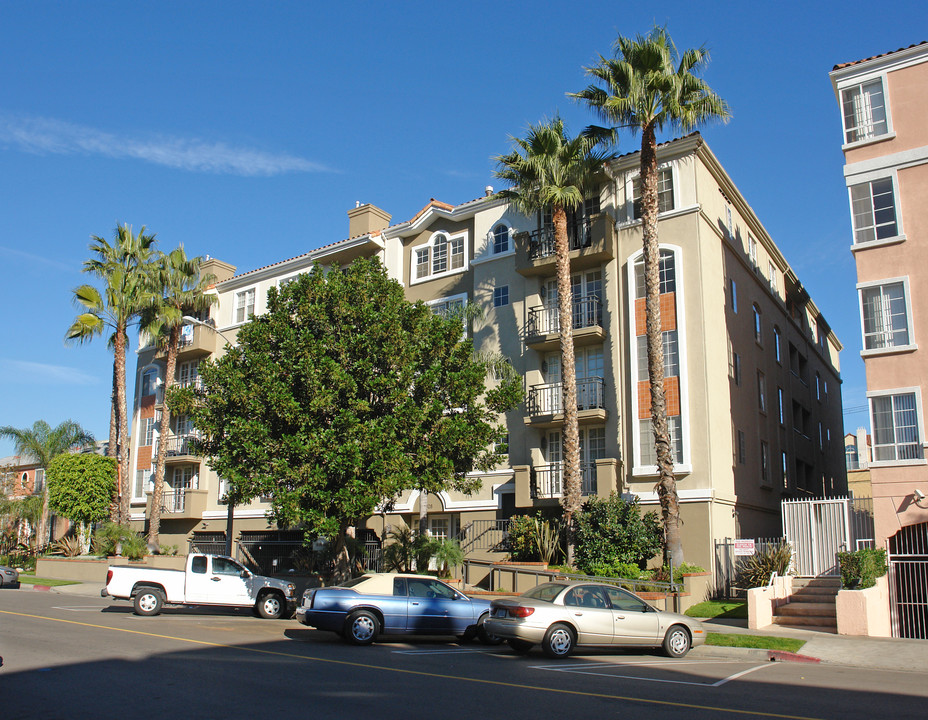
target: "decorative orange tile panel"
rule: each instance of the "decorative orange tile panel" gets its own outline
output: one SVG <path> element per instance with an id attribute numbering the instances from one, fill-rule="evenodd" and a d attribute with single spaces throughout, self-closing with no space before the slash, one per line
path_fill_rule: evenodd
<path id="1" fill-rule="evenodd" d="M 152 453 L 152 446 L 146 446 L 144 447 L 139 447 L 138 452 L 138 469 L 147 469 L 151 467 Z"/>
<path id="2" fill-rule="evenodd" d="M 668 416 L 677 416 L 681 414 L 680 401 L 679 377 L 670 377 L 664 379 L 665 401 Z M 638 382 L 638 419 L 648 419 L 651 415 L 650 383 L 647 380 Z"/>
<path id="3" fill-rule="evenodd" d="M 151 395 L 142 398 L 140 402 L 140 409 L 139 414 L 140 418 L 150 418 L 155 416 L 155 396 Z"/>
<path id="4" fill-rule="evenodd" d="M 660 295 L 661 319 L 662 329 L 664 332 L 677 329 L 675 293 L 665 293 Z M 644 298 L 635 299 L 635 320 L 636 336 L 646 335 L 646 303 Z"/>

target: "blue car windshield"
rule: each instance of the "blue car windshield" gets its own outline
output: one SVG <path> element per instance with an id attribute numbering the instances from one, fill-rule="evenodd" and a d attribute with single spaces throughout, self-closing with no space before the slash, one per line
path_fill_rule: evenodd
<path id="1" fill-rule="evenodd" d="M 565 585 L 557 583 L 546 583 L 537 586 L 527 592 L 523 593 L 522 597 L 530 598 L 548 602 L 553 602 L 560 592 L 564 589 Z"/>

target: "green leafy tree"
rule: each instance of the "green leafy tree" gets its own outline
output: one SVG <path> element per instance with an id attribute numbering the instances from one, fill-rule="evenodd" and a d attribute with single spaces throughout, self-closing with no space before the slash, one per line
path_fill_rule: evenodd
<path id="1" fill-rule="evenodd" d="M 662 509 L 665 536 L 664 563 L 677 568 L 684 560 L 680 531 L 679 504 L 673 467 L 673 453 L 668 426 L 664 385 L 664 366 L 659 282 L 657 133 L 665 128 L 687 132 L 710 120 L 727 120 L 730 116 L 728 105 L 696 73 L 710 60 L 706 48 L 688 49 L 680 55 L 665 28 L 655 26 L 648 34 L 631 39 L 620 36 L 615 42 L 613 59 L 600 56 L 598 64 L 584 69 L 594 82 L 585 89 L 568 95 L 586 103 L 609 127 L 590 127 L 585 134 L 614 142 L 620 129 L 641 133 L 640 173 L 644 271 L 646 303 L 646 336 L 652 423 L 659 475 L 657 489 Z"/>
<path id="2" fill-rule="evenodd" d="M 661 525 L 655 511 L 642 514 L 637 499 L 630 501 L 623 499 L 621 495 L 614 493 L 608 498 L 589 498 L 578 517 L 576 566 L 584 573 L 593 574 L 596 567 L 613 566 L 620 563 L 643 567 L 650 558 L 661 551 L 662 543 Z"/>
<path id="3" fill-rule="evenodd" d="M 188 258 L 182 245 L 167 254 L 159 254 L 153 263 L 151 275 L 152 291 L 151 305 L 141 314 L 141 325 L 144 332 L 166 351 L 164 387 L 166 393 L 174 384 L 176 364 L 181 332 L 185 315 L 198 314 L 207 309 L 219 299 L 216 295 L 206 293 L 209 286 L 215 279 L 213 275 L 201 273 L 202 257 Z M 148 545 L 158 548 L 163 499 L 166 455 L 171 417 L 170 407 L 165 405 L 162 409 L 159 427 L 159 439 L 155 461 L 154 483 L 148 535 Z"/>
<path id="4" fill-rule="evenodd" d="M 88 453 L 59 455 L 50 464 L 46 472 L 50 508 L 60 515 L 80 525 L 79 535 L 82 551 L 87 552 L 90 542 L 89 534 L 93 523 L 105 521 L 108 517 L 117 479 L 117 461 L 113 458 Z"/>
<path id="5" fill-rule="evenodd" d="M 109 442 L 106 454 L 112 457 L 118 457 L 120 473 L 111 516 L 117 522 L 128 523 L 131 492 L 129 473 L 129 427 L 126 386 L 126 352 L 129 328 L 151 300 L 149 273 L 155 235 L 145 235 L 145 227 L 134 235 L 130 226 L 125 224 L 116 228 L 113 244 L 100 237 L 94 236 L 89 247 L 94 256 L 83 263 L 83 271 L 99 278 L 103 283 L 102 290 L 90 284 L 81 285 L 74 290 L 73 302 L 81 311 L 66 333 L 66 341 L 82 344 L 107 332 L 109 345 L 114 352 Z"/>
<path id="6" fill-rule="evenodd" d="M 201 368 L 202 390 L 177 388 L 168 400 L 174 412 L 189 411 L 200 436 L 198 448 L 219 475 L 232 481 L 237 503 L 261 495 L 273 496 L 271 516 L 280 526 L 304 525 L 310 538 L 321 535 L 335 540 L 337 576 L 347 575 L 346 530 L 403 490 L 421 487 L 473 492 L 481 482 L 471 471 L 492 469 L 502 459 L 493 449 L 507 432 L 497 419 L 521 400 L 521 383 L 515 378 L 487 387 L 488 364 L 474 355 L 471 340 L 463 338 L 461 321 L 436 315 L 425 304 L 407 302 L 401 285 L 390 278 L 378 259 L 359 259 L 346 268 L 326 269 L 318 265 L 279 291 L 269 291 L 268 311 L 240 327 L 237 346 Z"/>
<path id="7" fill-rule="evenodd" d="M 573 322 L 571 279 L 567 222 L 567 212 L 582 207 L 586 194 L 595 187 L 597 178 L 610 156 L 597 150 L 597 140 L 582 136 L 571 139 L 566 133 L 563 121 L 557 117 L 550 121 L 529 126 L 525 138 L 511 138 L 513 148 L 510 153 L 496 157 L 497 169 L 494 175 L 510 184 L 497 195 L 507 199 L 521 212 L 530 216 L 550 211 L 554 230 L 558 310 L 561 351 L 561 376 L 564 420 L 563 437 L 562 505 L 568 536 L 568 564 L 574 560 L 573 518 L 581 506 L 581 482 L 575 359 L 572 330 Z"/>
<path id="8" fill-rule="evenodd" d="M 93 435 L 85 430 L 76 422 L 67 420 L 53 428 L 44 421 L 40 420 L 35 422 L 31 428 L 15 428 L 11 426 L 0 427 L 0 437 L 5 437 L 13 441 L 15 453 L 20 456 L 31 457 L 38 466 L 46 470 L 55 458 L 66 453 L 75 448 L 80 448 L 94 443 Z M 48 542 L 49 490 L 46 482 L 42 496 L 42 509 L 36 533 L 36 549 L 41 550 Z"/>

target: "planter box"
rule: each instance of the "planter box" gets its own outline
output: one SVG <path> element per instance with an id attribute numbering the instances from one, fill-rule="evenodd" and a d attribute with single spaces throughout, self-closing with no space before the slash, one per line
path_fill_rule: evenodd
<path id="1" fill-rule="evenodd" d="M 877 579 L 874 587 L 861 590 L 847 590 L 843 589 L 839 591 L 836 600 L 837 634 L 876 637 L 890 637 L 892 633 L 890 621 L 888 583 L 887 575 Z"/>

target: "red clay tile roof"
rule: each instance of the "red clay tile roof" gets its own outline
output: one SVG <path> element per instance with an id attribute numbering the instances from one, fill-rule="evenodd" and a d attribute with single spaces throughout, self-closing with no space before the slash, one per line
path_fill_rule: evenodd
<path id="1" fill-rule="evenodd" d="M 837 64 L 833 67 L 833 70 L 837 70 L 863 63 L 868 61 L 887 56 L 891 54 L 923 45 L 928 44 L 928 41 L 921 41 L 923 42 L 913 44 L 909 46 L 877 55 L 867 58 L 845 63 Z"/>

